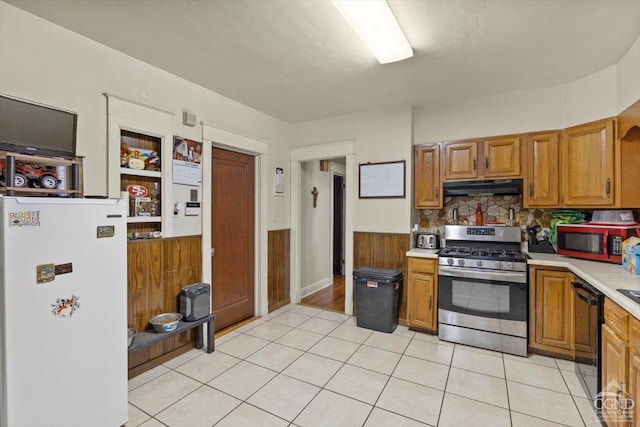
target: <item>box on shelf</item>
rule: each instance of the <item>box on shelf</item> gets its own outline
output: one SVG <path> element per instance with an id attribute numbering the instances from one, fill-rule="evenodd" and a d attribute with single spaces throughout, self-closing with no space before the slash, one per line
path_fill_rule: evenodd
<path id="1" fill-rule="evenodd" d="M 632 273 L 640 275 L 640 237 L 630 237 L 622 243 L 622 263 L 623 269 Z"/>

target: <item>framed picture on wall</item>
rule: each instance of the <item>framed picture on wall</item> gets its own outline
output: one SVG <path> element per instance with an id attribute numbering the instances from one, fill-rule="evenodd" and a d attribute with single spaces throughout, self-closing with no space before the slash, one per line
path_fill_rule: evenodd
<path id="1" fill-rule="evenodd" d="M 284 196 L 285 189 L 284 168 L 282 167 L 275 167 L 275 188 L 274 194 L 277 196 Z"/>

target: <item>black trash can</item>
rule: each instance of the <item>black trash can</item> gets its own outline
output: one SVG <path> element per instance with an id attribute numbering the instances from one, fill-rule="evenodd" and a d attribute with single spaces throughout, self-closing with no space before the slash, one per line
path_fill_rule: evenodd
<path id="1" fill-rule="evenodd" d="M 383 332 L 393 332 L 397 327 L 400 292 L 403 279 L 402 271 L 367 267 L 359 267 L 352 272 L 355 283 L 356 318 L 358 326 Z"/>

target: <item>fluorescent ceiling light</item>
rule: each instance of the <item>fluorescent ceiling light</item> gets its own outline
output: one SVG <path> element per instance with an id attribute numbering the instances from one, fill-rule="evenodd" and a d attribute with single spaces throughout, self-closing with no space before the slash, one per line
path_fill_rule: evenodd
<path id="1" fill-rule="evenodd" d="M 336 7 L 380 63 L 384 64 L 399 61 L 413 56 L 413 52 L 390 8 L 385 0 L 331 0 L 334 6 Z"/>

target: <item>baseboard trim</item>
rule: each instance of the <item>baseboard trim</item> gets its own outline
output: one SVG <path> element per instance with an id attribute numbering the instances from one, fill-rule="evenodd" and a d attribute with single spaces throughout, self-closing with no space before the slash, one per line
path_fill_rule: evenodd
<path id="1" fill-rule="evenodd" d="M 308 285 L 301 289 L 301 299 L 306 297 L 312 294 L 333 284 L 333 276 L 329 276 L 309 285 Z"/>

